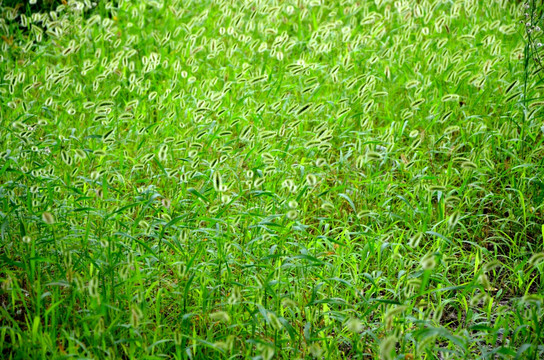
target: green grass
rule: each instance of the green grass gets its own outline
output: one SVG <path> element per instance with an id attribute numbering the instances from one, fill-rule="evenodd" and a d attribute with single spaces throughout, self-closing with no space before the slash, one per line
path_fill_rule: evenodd
<path id="1" fill-rule="evenodd" d="M 542 86 L 537 64 L 524 60 L 528 51 L 541 52 L 543 48 L 527 47 L 523 4 L 505 0 L 307 1 L 100 1 L 96 8 L 71 0 L 53 12 L 21 16 L 21 12 L 0 4 L 0 190 L 0 358 L 9 359 L 91 358 L 96 359 L 447 359 L 497 358 L 540 359 L 544 357 L 544 154 Z"/>

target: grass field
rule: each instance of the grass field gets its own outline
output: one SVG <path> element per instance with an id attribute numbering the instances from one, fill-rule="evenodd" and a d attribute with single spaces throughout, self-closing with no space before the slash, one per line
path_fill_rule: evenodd
<path id="1" fill-rule="evenodd" d="M 50 4 L 47 11 L 11 4 L 0 5 L 0 355 L 2 359 L 390 359 L 544 359 L 544 234 L 543 103 L 544 86 L 533 60 L 542 48 L 528 46 L 523 3 L 505 0 L 467 0 L 127 1 L 67 1 Z M 531 33 L 536 40 L 543 34 L 538 28 Z"/>

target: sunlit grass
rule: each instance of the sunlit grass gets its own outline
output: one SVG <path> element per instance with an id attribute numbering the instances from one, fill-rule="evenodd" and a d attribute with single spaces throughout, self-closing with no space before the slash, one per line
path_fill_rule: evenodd
<path id="1" fill-rule="evenodd" d="M 543 358 L 544 201 L 542 83 L 536 58 L 543 50 L 535 43 L 528 47 L 524 4 L 506 0 L 402 1 L 99 1 L 69 1 L 52 11 L 7 3 L 0 5 L 0 192 L 0 352 L 5 359 L 52 358 L 327 359 Z M 542 38 L 542 30 L 531 27 L 533 39 Z"/>

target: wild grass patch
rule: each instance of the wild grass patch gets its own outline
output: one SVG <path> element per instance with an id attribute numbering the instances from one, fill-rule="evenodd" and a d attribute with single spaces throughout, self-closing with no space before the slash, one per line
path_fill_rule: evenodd
<path id="1" fill-rule="evenodd" d="M 537 4 L 505 1 L 319 1 L 66 1 L 42 12 L 5 2 L 0 5 L 0 186 L 0 350 L 3 358 L 218 358 L 289 359 L 543 358 L 543 280 L 544 274 L 542 74 L 539 62 L 542 15 Z"/>

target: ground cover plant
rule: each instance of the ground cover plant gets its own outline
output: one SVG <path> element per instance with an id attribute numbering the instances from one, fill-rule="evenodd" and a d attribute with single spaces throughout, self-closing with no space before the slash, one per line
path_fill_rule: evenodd
<path id="1" fill-rule="evenodd" d="M 83 358 L 106 359 L 375 359 L 544 358 L 544 250 L 543 93 L 538 2 L 461 0 L 130 1 L 47 1 L 47 9 L 0 1 L 0 351 L 2 359 Z"/>

